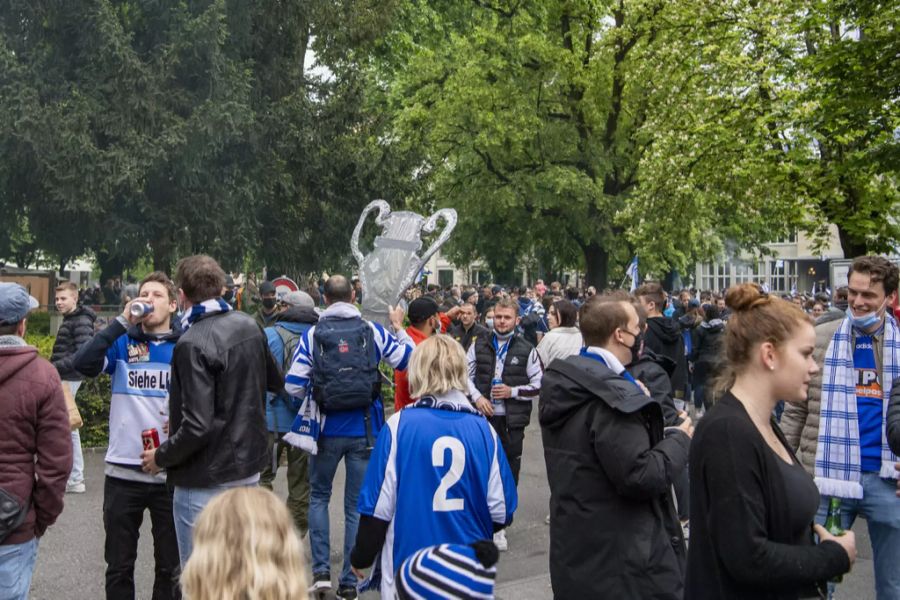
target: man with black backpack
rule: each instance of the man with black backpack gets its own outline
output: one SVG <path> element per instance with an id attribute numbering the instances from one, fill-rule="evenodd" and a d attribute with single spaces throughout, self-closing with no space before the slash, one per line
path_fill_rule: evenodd
<path id="1" fill-rule="evenodd" d="M 303 451 L 280 440 L 283 435 L 288 432 L 302 401 L 284 392 L 276 394 L 267 393 L 266 416 L 269 434 L 268 441 L 271 452 L 271 459 L 260 476 L 260 485 L 271 490 L 282 455 L 287 452 L 287 478 L 288 492 L 287 505 L 298 531 L 304 537 L 308 530 L 309 498 L 310 494 L 308 454 Z M 281 365 L 284 373 L 288 372 L 293 356 L 302 335 L 319 321 L 313 300 L 306 292 L 296 291 L 285 295 L 281 302 L 287 307 L 278 314 L 273 325 L 265 328 L 269 348 L 276 362 Z"/>
<path id="2" fill-rule="evenodd" d="M 310 488 L 309 527 L 313 569 L 313 584 L 310 591 L 320 593 L 331 588 L 328 505 L 338 464 L 344 459 L 346 475 L 344 498 L 345 522 L 343 564 L 339 580 L 337 598 L 352 599 L 357 597 L 356 578 L 351 570 L 350 555 L 356 537 L 359 519 L 357 500 L 375 439 L 384 423 L 384 410 L 380 394 L 381 380 L 378 365 L 383 361 L 398 370 L 406 370 L 414 345 L 403 327 L 404 310 L 397 308 L 390 311 L 392 333 L 379 324 L 363 320 L 357 307 L 353 303 L 355 294 L 348 279 L 335 274 L 325 282 L 324 294 L 327 307 L 316 325 L 302 335 L 285 380 L 285 391 L 294 397 L 303 398 L 311 385 L 313 398 L 324 416 L 316 454 L 310 457 Z"/>

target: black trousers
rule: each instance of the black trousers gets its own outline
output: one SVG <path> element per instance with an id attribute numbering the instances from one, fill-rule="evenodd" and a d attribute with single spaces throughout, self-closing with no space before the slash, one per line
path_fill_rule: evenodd
<path id="1" fill-rule="evenodd" d="M 138 540 L 145 510 L 149 510 L 154 544 L 155 576 L 152 598 L 156 600 L 180 599 L 181 595 L 178 579 L 180 572 L 180 561 L 173 517 L 172 491 L 165 485 L 130 481 L 106 476 L 104 488 L 103 517 L 106 536 L 105 542 L 106 578 L 106 596 L 108 600 L 131 600 L 135 599 L 134 567 L 137 555 Z"/>
<path id="2" fill-rule="evenodd" d="M 516 485 L 518 486 L 524 438 L 524 428 L 509 428 L 506 415 L 489 417 L 489 421 L 497 433 L 509 463 Z"/>

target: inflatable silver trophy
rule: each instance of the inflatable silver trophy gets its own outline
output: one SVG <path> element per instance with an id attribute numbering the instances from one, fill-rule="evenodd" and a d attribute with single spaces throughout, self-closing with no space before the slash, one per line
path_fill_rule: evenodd
<path id="1" fill-rule="evenodd" d="M 362 317 L 388 326 L 389 322 L 389 307 L 397 304 L 404 291 L 413 284 L 417 275 L 429 259 L 448 239 L 457 222 L 456 210 L 448 208 L 442 209 L 427 218 L 413 212 L 405 211 L 392 212 L 387 202 L 383 200 L 374 200 L 365 207 L 354 230 L 351 240 L 351 249 L 359 265 L 360 279 L 363 291 Z M 359 248 L 359 237 L 368 214 L 377 208 L 376 223 L 382 227 L 382 235 L 377 236 L 374 242 L 374 250 L 364 257 Z M 421 233 L 432 233 L 442 217 L 447 224 L 424 254 L 418 255 L 422 245 Z"/>

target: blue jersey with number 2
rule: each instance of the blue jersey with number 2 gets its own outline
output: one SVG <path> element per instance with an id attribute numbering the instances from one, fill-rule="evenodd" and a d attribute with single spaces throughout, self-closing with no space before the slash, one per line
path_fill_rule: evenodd
<path id="1" fill-rule="evenodd" d="M 508 524 L 517 506 L 517 494 L 514 479 L 496 433 L 482 416 L 469 412 L 411 406 L 404 409 L 390 418 L 378 437 L 359 497 L 359 513 L 391 522 L 381 555 L 382 589 L 393 588 L 394 574 L 404 559 L 423 547 L 444 543 L 466 544 L 481 539 L 492 539 L 493 523 Z"/>

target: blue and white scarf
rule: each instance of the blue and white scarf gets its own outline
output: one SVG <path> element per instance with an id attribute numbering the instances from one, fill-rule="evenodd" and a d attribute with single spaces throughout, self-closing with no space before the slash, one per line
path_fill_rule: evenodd
<path id="1" fill-rule="evenodd" d="M 833 337 L 826 352 L 822 380 L 821 409 L 815 465 L 815 482 L 823 495 L 858 499 L 864 497 L 861 482 L 861 455 L 857 406 L 856 373 L 853 362 L 853 333 L 850 319 L 845 319 Z M 889 314 L 885 319 L 883 345 L 883 355 L 881 380 L 884 407 L 888 405 L 893 381 L 900 376 L 900 328 Z M 881 478 L 897 478 L 894 467 L 897 457 L 890 451 L 882 424 L 882 464 L 880 474 Z"/>
<path id="2" fill-rule="evenodd" d="M 314 399 L 310 388 L 291 426 L 291 430 L 282 437 L 283 441 L 312 455 L 317 455 L 319 437 L 324 426 L 326 417 L 320 410 L 317 403 Z"/>
<path id="3" fill-rule="evenodd" d="M 190 310 L 184 313 L 181 317 L 181 323 L 183 331 L 187 331 L 192 324 L 202 315 L 218 312 L 225 312 L 233 310 L 231 306 L 221 298 L 214 298 L 192 306 Z"/>
<path id="4" fill-rule="evenodd" d="M 432 396 L 425 396 L 419 399 L 415 403 L 405 408 L 428 408 L 446 410 L 458 412 L 469 412 L 481 417 L 481 414 L 467 400 L 466 396 L 460 392 L 452 392 L 440 398 Z M 461 403 L 460 398 L 466 399 Z"/>

